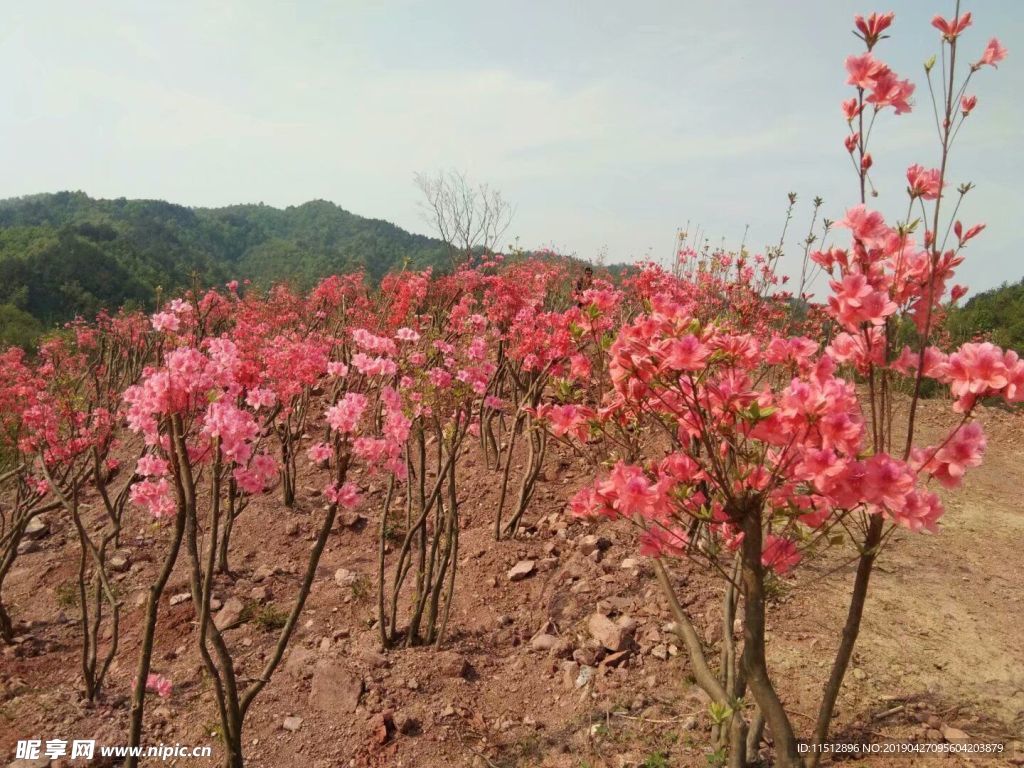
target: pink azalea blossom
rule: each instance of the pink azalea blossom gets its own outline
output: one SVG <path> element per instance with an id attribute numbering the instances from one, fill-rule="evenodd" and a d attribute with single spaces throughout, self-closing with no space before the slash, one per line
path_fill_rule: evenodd
<path id="1" fill-rule="evenodd" d="M 331 428 L 340 433 L 347 434 L 355 432 L 368 402 L 366 396 L 360 393 L 351 392 L 345 394 L 337 403 L 329 408 L 326 413 L 327 422 Z"/>
<path id="2" fill-rule="evenodd" d="M 915 163 L 909 167 L 906 173 L 911 197 L 920 197 L 926 200 L 933 200 L 937 198 L 941 190 L 941 173 L 939 169 L 933 169 L 927 170 Z"/>
<path id="3" fill-rule="evenodd" d="M 138 460 L 136 468 L 136 473 L 143 476 L 162 476 L 167 474 L 169 467 L 168 461 L 153 454 L 145 454 Z"/>
<path id="4" fill-rule="evenodd" d="M 325 497 L 332 503 L 347 508 L 353 508 L 359 505 L 360 499 L 360 494 L 357 486 L 351 483 L 345 483 L 339 487 L 336 485 L 331 485 L 326 488 L 324 492 Z"/>
<path id="5" fill-rule="evenodd" d="M 318 463 L 330 460 L 333 454 L 333 450 L 330 445 L 324 442 L 319 442 L 314 444 L 307 449 L 307 456 L 313 463 Z"/>
<path id="6" fill-rule="evenodd" d="M 765 536 L 761 559 L 762 565 L 779 575 L 784 575 L 797 565 L 801 559 L 801 555 L 793 541 L 789 539 L 771 534 Z"/>
<path id="7" fill-rule="evenodd" d="M 152 325 L 154 329 L 159 332 L 169 331 L 170 332 L 177 332 L 180 327 L 180 322 L 178 316 L 172 312 L 160 312 L 152 316 Z"/>
<path id="8" fill-rule="evenodd" d="M 987 64 L 997 69 L 997 64 L 1005 58 L 1007 54 L 1007 50 L 1001 44 L 997 38 L 992 38 L 987 45 L 980 59 L 974 66 L 976 69 Z"/>
<path id="9" fill-rule="evenodd" d="M 876 59 L 868 52 L 858 56 L 849 56 L 846 60 L 845 65 L 849 75 L 847 83 L 866 90 L 873 88 L 877 77 L 888 68 Z"/>
<path id="10" fill-rule="evenodd" d="M 130 500 L 144 509 L 155 518 L 173 516 L 176 512 L 176 505 L 167 478 L 162 478 L 158 480 L 145 480 L 133 485 L 129 493 Z"/>
<path id="11" fill-rule="evenodd" d="M 889 12 L 880 14 L 872 12 L 866 20 L 859 14 L 855 16 L 855 24 L 870 51 L 881 37 L 881 33 L 891 25 L 894 18 L 894 12 Z"/>
<path id="12" fill-rule="evenodd" d="M 172 691 L 172 683 L 170 679 L 158 674 L 151 673 L 147 676 L 146 683 L 146 690 L 153 692 L 162 698 L 168 698 Z"/>
<path id="13" fill-rule="evenodd" d="M 951 41 L 962 33 L 971 23 L 971 13 L 968 12 L 950 21 L 939 15 L 935 15 L 931 22 L 932 26 L 940 31 L 945 39 Z"/>

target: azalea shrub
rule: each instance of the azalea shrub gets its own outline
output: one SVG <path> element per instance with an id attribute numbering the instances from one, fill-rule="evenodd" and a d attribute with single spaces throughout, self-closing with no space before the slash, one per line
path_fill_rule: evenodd
<path id="1" fill-rule="evenodd" d="M 907 172 L 907 215 L 892 223 L 867 205 L 874 163 L 867 140 L 876 121 L 910 112 L 915 86 L 877 59 L 874 51 L 895 18 L 888 13 L 856 18 L 856 33 L 867 50 L 845 60 L 853 96 L 841 105 L 848 130 L 844 145 L 853 162 L 860 199 L 835 226 L 849 232 L 849 244 L 807 254 L 828 278 L 826 339 L 756 330 L 734 310 L 703 315 L 691 298 L 696 292 L 660 291 L 650 298 L 648 309 L 621 327 L 608 353 L 613 390 L 596 413 L 585 403 L 563 405 L 547 419 L 552 433 L 587 435 L 602 432 L 609 421 L 627 420 L 634 428 L 660 437 L 660 448 L 639 460 L 622 458 L 570 502 L 575 515 L 629 520 L 640 529 L 640 552 L 653 558 L 699 683 L 711 697 L 720 753 L 738 767 L 757 760 L 766 723 L 778 765 L 816 764 L 821 754 L 812 748 L 806 759 L 798 753 L 797 733 L 765 659 L 765 627 L 771 581 L 789 576 L 806 560 L 832 547 L 849 547 L 857 563 L 846 620 L 809 742 L 823 744 L 859 629 L 873 565 L 896 531 L 937 532 L 944 509 L 936 485 L 954 489 L 982 459 L 986 437 L 972 415 L 980 398 L 997 397 L 1013 404 L 1024 400 L 1024 361 L 988 343 L 970 343 L 949 351 L 935 345 L 944 311 L 966 291 L 951 282 L 981 224 L 965 225 L 945 205 L 947 160 L 962 125 L 974 112 L 977 100 L 967 92 L 973 76 L 1004 58 L 1004 48 L 993 38 L 961 77 L 961 36 L 971 24 L 971 13 L 936 19 L 945 70 L 935 78 L 935 56 L 924 65 L 936 115 L 938 168 L 911 165 Z M 721 657 L 715 670 L 664 564 L 686 556 L 725 579 Z M 922 389 L 928 379 L 948 387 L 958 424 L 936 444 L 921 444 L 916 425 Z M 912 325 L 912 344 L 897 345 L 902 325 Z M 705 282 L 716 270 L 698 269 L 687 273 Z M 896 408 L 897 392 L 909 392 L 906 408 Z M 734 639 L 733 619 L 738 613 L 743 632 Z M 956 190 L 961 200 L 972 188 L 967 183 Z"/>

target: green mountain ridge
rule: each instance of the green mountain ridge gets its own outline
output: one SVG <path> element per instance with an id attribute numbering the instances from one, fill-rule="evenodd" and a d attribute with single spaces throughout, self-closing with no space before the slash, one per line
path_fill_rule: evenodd
<path id="1" fill-rule="evenodd" d="M 281 209 L 262 204 L 243 204 L 214 208 L 190 207 L 159 200 L 91 198 L 83 192 L 57 192 L 0 200 L 0 347 L 11 343 L 27 347 L 48 330 L 77 316 L 92 318 L 102 309 L 124 306 L 153 309 L 160 289 L 168 297 L 197 282 L 202 286 L 221 284 L 231 279 L 248 279 L 263 287 L 281 281 L 305 290 L 327 275 L 363 269 L 374 283 L 391 270 L 402 267 L 447 269 L 450 265 L 447 248 L 441 240 L 408 232 L 386 221 L 359 216 L 323 199 Z M 947 327 L 954 343 L 981 335 L 1005 347 L 1024 351 L 1024 280 L 975 295 L 950 313 Z M 626 265 L 609 265 L 608 270 L 616 274 Z"/>
<path id="2" fill-rule="evenodd" d="M 413 268 L 447 265 L 447 249 L 440 240 L 410 233 L 386 221 L 361 217 L 327 201 L 316 200 L 282 209 L 260 204 L 246 204 L 215 208 L 188 207 L 159 200 L 95 199 L 82 192 L 60 192 L 0 200 L 0 323 L 47 327 L 78 315 L 91 316 L 104 307 L 153 304 L 157 285 L 167 294 L 191 285 L 196 278 L 204 286 L 232 279 L 249 279 L 261 285 L 285 281 L 303 290 L 327 274 L 364 268 L 373 281 L 404 263 Z M 3 332 L 5 340 L 19 342 Z"/>

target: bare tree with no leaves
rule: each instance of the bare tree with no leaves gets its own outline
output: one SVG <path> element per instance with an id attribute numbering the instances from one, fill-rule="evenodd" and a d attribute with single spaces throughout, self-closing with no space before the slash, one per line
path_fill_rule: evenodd
<path id="1" fill-rule="evenodd" d="M 416 173 L 413 180 L 424 196 L 420 203 L 425 216 L 448 247 L 453 264 L 470 257 L 474 250 L 493 251 L 508 228 L 514 215 L 514 208 L 503 196 L 501 192 L 484 183 L 473 183 L 461 172 L 450 170 L 433 175 Z"/>

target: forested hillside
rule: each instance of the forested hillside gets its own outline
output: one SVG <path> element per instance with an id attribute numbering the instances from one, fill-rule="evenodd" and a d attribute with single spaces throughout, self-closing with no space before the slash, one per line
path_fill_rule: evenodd
<path id="1" fill-rule="evenodd" d="M 215 209 L 191 208 L 155 200 L 96 200 L 81 192 L 59 192 L 0 201 L 0 341 L 24 343 L 45 328 L 79 314 L 90 317 L 103 307 L 152 304 L 158 286 L 169 294 L 193 283 L 212 284 L 231 278 L 248 278 L 261 285 L 284 280 L 305 289 L 324 275 L 364 268 L 373 280 L 407 261 L 414 268 L 447 263 L 446 249 L 441 241 L 407 232 L 387 222 L 359 217 L 327 201 L 313 201 L 283 210 L 264 205 L 240 205 Z"/>
<path id="2" fill-rule="evenodd" d="M 1001 286 L 978 294 L 970 299 L 963 307 L 952 314 L 949 321 L 950 330 L 955 340 L 964 341 L 978 334 L 986 334 L 994 344 L 1024 352 L 1024 279 L 1014 284 L 1005 283 Z"/>

